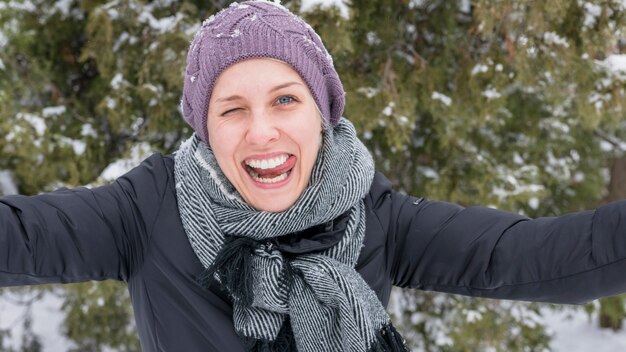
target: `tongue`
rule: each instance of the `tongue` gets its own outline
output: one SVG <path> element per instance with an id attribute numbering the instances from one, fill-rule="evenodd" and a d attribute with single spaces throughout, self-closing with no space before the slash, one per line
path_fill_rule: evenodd
<path id="1" fill-rule="evenodd" d="M 295 156 L 291 155 L 286 162 L 274 168 L 269 169 L 251 168 L 253 170 L 260 176 L 258 177 L 267 178 L 273 178 L 279 176 L 293 168 L 295 164 Z"/>

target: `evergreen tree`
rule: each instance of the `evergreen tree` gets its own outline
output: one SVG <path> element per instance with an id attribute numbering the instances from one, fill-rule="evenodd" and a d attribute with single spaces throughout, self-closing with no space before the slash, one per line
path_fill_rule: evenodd
<path id="1" fill-rule="evenodd" d="M 352 120 L 377 161 L 377 166 L 403 192 L 466 205 L 486 205 L 534 216 L 549 216 L 593 207 L 612 199 L 606 185 L 619 174 L 608 170 L 622 157 L 626 144 L 625 101 L 626 73 L 610 70 L 611 62 L 626 50 L 626 6 L 623 1 L 607 0 L 598 3 L 558 0 L 528 1 L 351 0 L 347 18 L 336 8 L 318 7 L 302 15 L 319 32 L 331 52 L 347 92 L 346 116 Z M 185 57 L 190 40 L 204 18 L 232 1 L 67 0 L 50 5 L 44 0 L 17 0 L 0 4 L 0 136 L 0 170 L 9 170 L 21 194 L 32 194 L 61 186 L 96 185 L 108 178 L 102 172 L 119 158 L 139 158 L 152 151 L 172 152 L 191 131 L 183 122 L 178 111 Z M 542 350 L 550 340 L 540 323 L 537 304 L 478 299 L 412 290 L 396 291 L 392 312 L 412 345 L 426 351 Z M 138 349 L 126 293 L 120 284 L 88 284 L 66 286 L 66 334 L 83 350 L 98 350 L 106 347 L 129 351 Z M 608 327 L 623 319 L 623 298 L 613 298 L 598 309 Z M 303 2 L 295 0 L 285 4 L 296 12 Z"/>

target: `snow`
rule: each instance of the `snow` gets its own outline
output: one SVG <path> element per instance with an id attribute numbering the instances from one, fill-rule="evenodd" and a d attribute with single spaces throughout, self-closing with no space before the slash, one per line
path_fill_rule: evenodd
<path id="1" fill-rule="evenodd" d="M 423 166 L 421 166 L 421 165 L 417 167 L 417 172 L 425 176 L 425 177 L 437 180 L 439 179 L 439 175 L 438 172 L 434 169 L 429 167 Z"/>
<path id="2" fill-rule="evenodd" d="M 546 43 L 555 45 L 562 46 L 565 48 L 569 48 L 569 44 L 566 39 L 558 35 L 557 33 L 553 32 L 545 32 L 543 38 Z"/>
<path id="3" fill-rule="evenodd" d="M 447 106 L 451 106 L 452 102 L 452 99 L 449 97 L 443 94 L 436 91 L 433 91 L 431 98 L 434 100 L 437 100 Z"/>
<path id="4" fill-rule="evenodd" d="M 113 110 L 116 108 L 117 104 L 115 100 L 116 99 L 110 98 L 112 97 L 108 97 L 105 99 L 105 103 L 108 109 Z"/>
<path id="5" fill-rule="evenodd" d="M 62 145 L 70 146 L 73 150 L 76 155 L 82 155 L 86 149 L 86 144 L 84 141 L 80 140 L 73 139 L 65 137 L 60 137 L 59 140 Z"/>
<path id="6" fill-rule="evenodd" d="M 115 89 L 119 89 L 124 81 L 123 76 L 122 74 L 118 72 L 112 79 L 110 83 L 112 88 Z"/>
<path id="7" fill-rule="evenodd" d="M 463 314 L 464 313 L 468 322 L 473 323 L 482 320 L 482 315 L 479 311 L 473 310 L 464 310 Z"/>
<path id="8" fill-rule="evenodd" d="M 114 162 L 104 169 L 99 178 L 100 181 L 107 182 L 111 182 L 137 166 L 147 157 L 153 152 L 152 147 L 147 143 L 141 143 L 132 147 L 129 154 L 131 154 L 126 158 L 120 159 Z"/>
<path id="9" fill-rule="evenodd" d="M 581 352 L 585 351 L 604 352 L 626 351 L 626 329 L 616 332 L 610 330 L 598 328 L 597 315 L 590 320 L 587 314 L 579 308 L 566 307 L 563 311 L 553 311 L 546 308 L 542 310 L 543 321 L 547 326 L 552 334 L 551 346 L 554 352 Z"/>
<path id="10" fill-rule="evenodd" d="M 117 52 L 121 46 L 122 45 L 128 40 L 130 36 L 129 36 L 128 32 L 124 31 L 124 33 L 123 31 L 115 42 L 112 49 L 114 51 L 112 52 Z"/>
<path id="11" fill-rule="evenodd" d="M 65 338 L 60 331 L 64 318 L 63 314 L 59 311 L 63 302 L 61 298 L 52 293 L 46 292 L 40 300 L 36 300 L 31 307 L 32 317 L 32 330 L 39 338 L 44 352 L 50 352 L 67 351 L 72 347 L 72 343 Z M 15 303 L 18 301 L 23 301 L 33 297 L 34 293 L 19 294 L 11 291 L 5 291 L 0 294 L 0 330 L 10 329 L 11 333 L 11 337 L 7 340 L 9 346 L 19 351 L 23 329 L 23 318 L 28 308 L 23 305 Z"/>
<path id="12" fill-rule="evenodd" d="M 609 142 L 604 140 L 600 140 L 599 142 L 599 146 L 602 151 L 605 152 L 610 152 L 614 150 L 614 146 L 610 143 Z"/>
<path id="13" fill-rule="evenodd" d="M 459 10 L 462 12 L 466 13 L 470 13 L 471 11 L 471 0 L 460 0 L 459 3 Z"/>
<path id="14" fill-rule="evenodd" d="M 137 20 L 142 23 L 148 23 L 151 28 L 157 31 L 162 34 L 173 30 L 178 23 L 182 18 L 182 14 L 178 13 L 176 16 L 170 16 L 158 19 L 156 19 L 152 13 L 146 10 L 141 12 Z"/>
<path id="15" fill-rule="evenodd" d="M 109 17 L 111 20 L 115 20 L 119 18 L 119 13 L 116 8 L 111 8 L 107 10 L 107 13 Z"/>
<path id="16" fill-rule="evenodd" d="M 596 64 L 608 71 L 610 75 L 611 75 L 619 79 L 626 80 L 626 54 L 613 54 L 604 59 L 600 61 L 596 61 Z"/>
<path id="17" fill-rule="evenodd" d="M 604 94 L 600 94 L 596 92 L 593 92 L 588 98 L 588 103 L 592 104 L 595 107 L 598 112 L 603 108 L 605 100 L 606 102 L 610 101 L 612 97 L 609 93 Z"/>
<path id="18" fill-rule="evenodd" d="M 170 48 L 166 48 L 163 52 L 162 56 L 164 61 L 169 62 L 174 62 L 177 56 L 176 52 Z M 235 30 L 235 33 L 236 31 L 238 36 L 239 31 L 240 30 Z"/>
<path id="19" fill-rule="evenodd" d="M 63 16 L 67 16 L 69 14 L 71 5 L 73 1 L 74 0 L 56 0 L 54 3 L 54 8 L 61 12 Z"/>
<path id="20" fill-rule="evenodd" d="M 340 9 L 341 17 L 348 18 L 349 14 L 349 10 L 347 5 L 343 1 L 339 0 L 303 0 L 300 10 L 302 12 L 306 12 L 312 10 L 313 6 L 319 5 L 323 8 L 326 7 L 326 8 L 334 6 Z"/>
<path id="21" fill-rule="evenodd" d="M 558 131 L 559 134 L 568 135 L 570 132 L 570 126 L 567 124 L 555 118 L 547 118 L 539 122 L 539 127 L 543 129 L 550 130 L 554 130 Z"/>
<path id="22" fill-rule="evenodd" d="M 478 64 L 472 69 L 471 74 L 474 75 L 475 75 L 479 73 L 484 73 L 488 72 L 489 68 L 487 65 L 482 64 Z"/>
<path id="23" fill-rule="evenodd" d="M 403 115 L 400 115 L 396 117 L 400 125 L 405 125 L 409 123 L 409 121 L 408 117 Z"/>
<path id="24" fill-rule="evenodd" d="M 453 344 L 453 340 L 448 336 L 443 333 L 441 329 L 436 330 L 435 339 L 435 344 L 442 347 L 446 346 L 450 346 Z"/>
<path id="25" fill-rule="evenodd" d="M 48 117 L 58 115 L 60 115 L 66 112 L 66 107 L 62 105 L 58 106 L 50 106 L 43 109 L 42 112 L 43 117 Z"/>
<path id="26" fill-rule="evenodd" d="M 529 39 L 526 35 L 522 34 L 518 37 L 518 40 L 519 44 L 524 46 L 528 44 L 529 40 Z"/>
<path id="27" fill-rule="evenodd" d="M 372 31 L 371 31 L 366 34 L 366 38 L 368 45 L 372 46 L 377 45 L 381 43 L 381 41 L 376 32 Z"/>
<path id="28" fill-rule="evenodd" d="M 4 2 L 0 2 L 0 10 L 8 9 L 19 10 L 30 12 L 34 12 L 36 10 L 36 6 L 30 1 L 27 0 L 22 2 L 14 1 Z"/>
<path id="29" fill-rule="evenodd" d="M 71 140 L 71 142 L 70 142 L 74 151 L 76 155 L 82 155 L 84 152 L 86 148 L 86 144 L 84 141 L 78 140 Z"/>
<path id="30" fill-rule="evenodd" d="M 488 99 L 488 100 L 497 99 L 501 97 L 501 95 L 497 90 L 493 88 L 490 88 L 482 92 L 482 95 Z"/>
<path id="31" fill-rule="evenodd" d="M 27 113 L 19 113 L 15 116 L 19 119 L 21 119 L 27 121 L 35 130 L 37 135 L 39 136 L 43 136 L 46 130 L 46 124 L 44 120 L 44 119 L 39 116 L 33 114 Z"/>
<path id="32" fill-rule="evenodd" d="M 391 101 L 393 102 L 389 102 L 387 106 L 381 111 L 382 114 L 386 116 L 390 116 L 393 114 L 393 110 L 395 106 L 395 102 Z"/>
<path id="33" fill-rule="evenodd" d="M 17 186 L 14 181 L 12 172 L 7 170 L 0 170 L 0 195 L 9 195 L 18 194 Z"/>
<path id="34" fill-rule="evenodd" d="M 234 2 L 230 4 L 229 7 L 232 7 L 236 9 L 245 9 L 249 7 L 249 6 L 244 4 L 240 4 L 236 2 Z"/>
<path id="35" fill-rule="evenodd" d="M 509 190 L 499 187 L 493 187 L 492 194 L 499 197 L 500 199 L 504 199 L 508 197 L 526 193 L 537 193 L 544 190 L 546 188 L 542 185 L 538 184 L 520 184 L 518 180 L 509 174 L 505 179 L 514 187 L 514 190 Z"/>
<path id="36" fill-rule="evenodd" d="M 598 17 L 600 17 L 602 9 L 600 6 L 593 4 L 589 2 L 585 2 L 583 6 L 583 7 L 585 11 L 585 18 L 583 24 L 583 30 L 595 26 Z"/>
<path id="37" fill-rule="evenodd" d="M 409 3 L 409 7 L 410 9 L 417 8 L 424 6 L 426 2 L 425 0 L 411 0 Z"/>
<path id="38" fill-rule="evenodd" d="M 184 30 L 185 35 L 190 36 L 194 35 L 199 32 L 199 31 L 201 28 L 200 24 L 196 23 L 195 23 Z M 254 17 L 256 18 L 256 14 Z"/>
<path id="39" fill-rule="evenodd" d="M 8 39 L 5 34 L 1 31 L 0 32 L 0 49 L 2 49 L 8 43 Z"/>
<path id="40" fill-rule="evenodd" d="M 203 27 L 208 25 L 214 21 L 215 17 L 215 15 L 213 14 L 203 21 L 202 25 Z"/>
<path id="41" fill-rule="evenodd" d="M 573 177 L 573 181 L 577 183 L 583 182 L 585 179 L 585 174 L 581 172 L 576 172 Z"/>
<path id="42" fill-rule="evenodd" d="M 590 319 L 580 306 L 560 306 L 559 311 L 546 307 L 540 308 L 540 315 L 524 309 L 514 309 L 512 313 L 521 315 L 526 325 L 541 324 L 546 326 L 548 333 L 552 336 L 550 347 L 553 352 L 605 352 L 626 351 L 626 329 L 618 332 L 598 328 L 598 322 L 595 316 Z M 52 352 L 67 351 L 73 347 L 73 343 L 62 335 L 61 330 L 65 315 L 61 312 L 62 298 L 53 292 L 44 292 L 40 300 L 35 300 L 31 307 L 32 317 L 32 330 L 40 339 L 44 352 Z M 0 293 L 0 330 L 7 329 L 11 330 L 11 336 L 7 341 L 9 347 L 19 350 L 23 329 L 22 322 L 28 307 L 16 302 L 25 301 L 34 296 L 33 292 L 19 293 L 6 290 Z M 416 311 L 410 318 L 413 323 L 419 323 L 432 320 L 429 331 L 440 331 L 434 336 L 438 346 L 450 346 L 452 342 L 444 332 L 445 327 L 433 327 L 432 325 L 442 324 L 441 320 L 432 319 Z M 480 309 L 463 311 L 467 320 L 472 322 L 483 318 Z M 389 308 L 395 312 L 396 316 L 404 309 L 392 300 Z"/>
<path id="43" fill-rule="evenodd" d="M 380 91 L 381 90 L 373 87 L 361 87 L 357 89 L 357 92 L 362 94 L 366 96 L 368 98 L 372 98 L 377 95 Z"/>

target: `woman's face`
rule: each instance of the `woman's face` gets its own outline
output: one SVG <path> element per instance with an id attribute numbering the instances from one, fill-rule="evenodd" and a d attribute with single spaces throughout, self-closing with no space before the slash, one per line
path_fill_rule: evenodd
<path id="1" fill-rule="evenodd" d="M 293 205 L 308 184 L 311 172 L 320 146 L 322 129 L 321 120 L 314 100 L 307 86 L 298 73 L 285 63 L 269 59 L 249 59 L 228 67 L 218 78 L 210 98 L 207 123 L 209 142 L 220 168 L 246 202 L 257 210 L 276 212 L 282 211 Z"/>

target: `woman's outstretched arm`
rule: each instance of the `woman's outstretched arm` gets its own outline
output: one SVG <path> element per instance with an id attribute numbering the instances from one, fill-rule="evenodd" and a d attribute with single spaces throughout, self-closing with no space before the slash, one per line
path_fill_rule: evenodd
<path id="1" fill-rule="evenodd" d="M 598 298 L 626 292 L 626 201 L 613 202 L 593 210 L 568 214 L 563 216 L 532 219 L 516 214 L 483 207 L 463 207 L 444 202 L 424 200 L 389 191 L 387 204 L 391 220 L 389 226 L 390 246 L 393 258 L 391 271 L 394 285 L 483 297 L 559 303 L 582 303 Z"/>
<path id="2" fill-rule="evenodd" d="M 22 196 L 12 196 L 0 197 L 0 286 L 8 286 L 49 283 L 65 283 L 106 279 L 127 280 L 141 263 L 160 205 L 160 201 L 168 181 L 167 172 L 161 156 L 155 154 L 140 165 L 110 185 L 92 189 L 63 189 L 53 192 L 30 197 Z"/>

